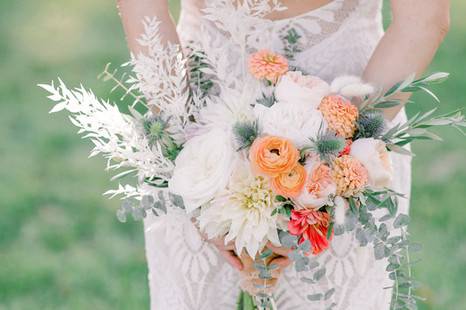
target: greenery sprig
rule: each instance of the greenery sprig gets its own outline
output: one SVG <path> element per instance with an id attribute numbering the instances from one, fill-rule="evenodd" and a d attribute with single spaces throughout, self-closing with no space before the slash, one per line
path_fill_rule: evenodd
<path id="1" fill-rule="evenodd" d="M 401 100 L 394 98 L 394 95 L 402 93 L 408 93 L 422 91 L 426 93 L 439 103 L 438 97 L 429 89 L 429 86 L 441 83 L 447 79 L 449 75 L 448 73 L 438 72 L 416 80 L 415 78 L 415 74 L 412 74 L 403 81 L 396 84 L 387 91 L 385 92 L 381 90 L 376 94 L 372 96 L 367 96 L 360 106 L 360 111 L 362 112 L 373 109 L 385 109 L 392 108 L 403 103 Z"/>
<path id="2" fill-rule="evenodd" d="M 350 207 L 344 224 L 335 227 L 335 236 L 346 232 L 355 231 L 355 236 L 361 246 L 373 245 L 375 260 L 387 259 L 388 263 L 386 269 L 390 278 L 394 283 L 392 287 L 387 287 L 393 289 L 391 310 L 412 309 L 417 309 L 416 300 L 420 298 L 414 294 L 414 290 L 418 283 L 412 278 L 412 264 L 411 253 L 420 249 L 420 245 L 410 242 L 407 227 L 409 223 L 409 216 L 405 214 L 398 214 L 398 207 L 397 200 L 401 195 L 388 189 L 378 191 L 366 190 L 357 198 L 350 199 Z M 389 212 L 379 218 L 376 217 L 375 210 L 385 209 Z"/>
<path id="3" fill-rule="evenodd" d="M 123 90 L 123 94 L 120 98 L 121 101 L 125 100 L 128 96 L 132 98 L 133 101 L 131 105 L 133 108 L 138 104 L 139 104 L 146 109 L 148 108 L 143 95 L 136 92 L 136 84 L 130 84 L 125 81 L 131 76 L 126 72 L 121 73 L 118 77 L 118 69 L 111 69 L 111 63 L 107 63 L 105 67 L 103 72 L 99 74 L 97 78 L 105 82 L 109 82 L 110 81 L 115 83 L 110 92 L 114 92 L 117 88 Z"/>
<path id="4" fill-rule="evenodd" d="M 443 139 L 429 130 L 430 128 L 444 126 L 452 127 L 461 132 L 461 134 L 466 135 L 466 122 L 463 114 L 460 109 L 440 116 L 431 117 L 437 109 L 436 108 L 424 113 L 418 113 L 405 123 L 396 125 L 384 134 L 381 138 L 387 145 L 390 150 L 404 154 L 412 155 L 410 152 L 401 147 L 408 144 L 415 140 L 433 140 L 440 141 Z"/>

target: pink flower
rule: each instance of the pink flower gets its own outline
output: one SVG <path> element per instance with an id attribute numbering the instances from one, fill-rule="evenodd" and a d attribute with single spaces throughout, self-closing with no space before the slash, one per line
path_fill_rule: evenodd
<path id="1" fill-rule="evenodd" d="M 298 243 L 301 244 L 306 240 L 310 241 L 312 249 L 312 254 L 316 255 L 327 249 L 330 245 L 330 241 L 327 237 L 330 221 L 330 217 L 328 213 L 310 210 L 292 210 L 291 219 L 288 225 L 288 229 L 291 234 L 299 237 Z"/>
<path id="2" fill-rule="evenodd" d="M 331 95 L 323 98 L 319 106 L 319 110 L 323 113 L 324 118 L 327 122 L 329 128 L 336 132 L 336 134 L 345 138 L 352 138 L 356 130 L 356 123 L 359 113 L 357 107 L 355 106 L 348 100 L 343 97 L 336 95 Z"/>
<path id="3" fill-rule="evenodd" d="M 308 176 L 301 193 L 297 199 L 296 198 L 297 203 L 306 209 L 312 209 L 316 210 L 330 203 L 330 197 L 335 195 L 336 191 L 336 185 L 332 177 L 332 172 L 329 166 L 316 159 L 312 159 L 305 167 L 308 173 Z"/>
<path id="4" fill-rule="evenodd" d="M 251 55 L 249 61 L 249 69 L 251 73 L 255 78 L 260 79 L 264 79 L 268 80 L 273 83 L 276 83 L 281 76 L 285 74 L 288 70 L 288 64 L 287 59 L 280 55 L 264 49 L 257 52 Z"/>
<path id="5" fill-rule="evenodd" d="M 336 158 L 333 164 L 333 178 L 335 181 L 337 189 L 337 195 L 345 197 L 350 197 L 362 191 L 368 183 L 368 172 L 365 168 L 360 161 L 353 157 L 348 155 L 344 155 L 344 156 Z"/>

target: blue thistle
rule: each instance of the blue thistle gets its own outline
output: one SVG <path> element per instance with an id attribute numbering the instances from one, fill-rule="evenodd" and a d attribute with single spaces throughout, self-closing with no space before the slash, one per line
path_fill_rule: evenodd
<path id="1" fill-rule="evenodd" d="M 335 135 L 334 133 L 329 132 L 327 133 L 318 135 L 317 139 L 312 139 L 313 145 L 307 149 L 309 149 L 316 153 L 320 158 L 322 160 L 327 162 L 331 162 L 333 158 L 337 157 L 342 150 L 344 149 L 346 144 L 344 139 Z M 307 151 L 305 149 L 302 151 Z"/>
<path id="2" fill-rule="evenodd" d="M 358 127 L 358 136 L 365 138 L 371 138 L 371 137 L 375 138 L 381 135 L 385 128 L 385 123 L 384 118 L 382 112 L 375 110 L 368 110 L 361 113 L 359 117 L 357 125 Z"/>
<path id="3" fill-rule="evenodd" d="M 259 133 L 257 122 L 250 122 L 244 121 L 246 122 L 237 122 L 233 127 L 233 132 L 238 143 L 239 147 L 238 151 L 245 149 L 251 146 L 254 141 L 258 137 Z"/>

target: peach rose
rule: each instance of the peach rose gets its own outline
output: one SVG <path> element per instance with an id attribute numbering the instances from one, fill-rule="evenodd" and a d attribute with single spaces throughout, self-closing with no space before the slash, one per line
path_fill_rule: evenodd
<path id="1" fill-rule="evenodd" d="M 336 132 L 336 134 L 345 138 L 352 138 L 356 130 L 356 122 L 358 118 L 359 113 L 357 107 L 353 105 L 350 101 L 341 96 L 337 95 L 331 95 L 323 98 L 319 106 L 319 110 L 321 111 L 323 115 L 325 120 L 327 121 L 328 127 Z"/>
<path id="2" fill-rule="evenodd" d="M 344 155 L 344 156 L 336 158 L 333 164 L 333 178 L 335 181 L 337 188 L 337 195 L 345 197 L 350 197 L 362 191 L 364 187 L 368 184 L 368 173 L 366 169 L 359 160 L 353 157 L 348 155 Z"/>
<path id="3" fill-rule="evenodd" d="M 260 79 L 266 79 L 275 84 L 281 76 L 285 74 L 288 70 L 288 61 L 283 56 L 274 53 L 268 50 L 264 49 L 257 52 L 251 55 L 249 59 L 249 69 L 251 73 L 255 78 Z"/>
<path id="4" fill-rule="evenodd" d="M 301 164 L 297 164 L 292 170 L 286 173 L 282 173 L 271 180 L 271 185 L 275 193 L 283 196 L 293 198 L 299 195 L 303 188 L 306 178 L 307 174 L 305 169 Z"/>
<path id="5" fill-rule="evenodd" d="M 308 176 L 303 189 L 296 201 L 306 209 L 318 209 L 325 205 L 329 204 L 331 201 L 331 196 L 334 196 L 336 192 L 336 185 L 332 177 L 332 172 L 329 166 L 317 160 L 315 160 L 306 165 L 306 169 L 308 172 Z"/>
<path id="6" fill-rule="evenodd" d="M 284 173 L 290 172 L 297 164 L 300 157 L 299 152 L 290 140 L 274 136 L 264 136 L 264 137 L 256 139 L 250 149 L 249 157 L 254 171 L 257 173 L 271 177 L 274 177 Z"/>
<path id="7" fill-rule="evenodd" d="M 281 77 L 275 89 L 275 97 L 278 102 L 285 102 L 291 104 L 303 104 L 314 109 L 318 106 L 323 97 L 329 94 L 330 88 L 326 82 L 317 77 L 302 74 L 300 71 L 290 71 Z"/>

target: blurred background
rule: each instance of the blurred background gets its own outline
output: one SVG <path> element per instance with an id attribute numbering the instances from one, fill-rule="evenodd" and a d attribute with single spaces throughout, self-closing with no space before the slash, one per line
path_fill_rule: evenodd
<path id="1" fill-rule="evenodd" d="M 100 97 L 117 100 L 117 95 L 108 95 L 111 86 L 96 79 L 108 61 L 118 65 L 128 60 L 128 52 L 114 1 L 29 0 L 13 1 L 0 0 L 0 309 L 148 309 L 149 303 L 142 226 L 139 222 L 119 223 L 114 215 L 120 201 L 108 201 L 101 193 L 117 184 L 108 182 L 111 175 L 103 171 L 104 161 L 98 158 L 87 159 L 91 144 L 79 139 L 64 113 L 47 115 L 51 105 L 36 84 L 49 82 L 59 76 L 72 86 L 82 82 Z M 414 268 L 416 277 L 424 284 L 417 292 L 427 300 L 421 304 L 421 309 L 456 310 L 466 307 L 466 139 L 452 129 L 439 131 L 445 139 L 444 143 L 416 143 L 415 148 L 411 238 L 424 244 L 423 259 Z M 466 96 L 466 1 L 453 0 L 451 32 L 439 52 L 431 69 L 451 72 L 451 79 L 436 90 L 442 101 L 441 112 L 465 107 Z M 408 114 L 432 108 L 433 104 L 424 97 L 418 97 L 419 102 L 408 107 Z M 176 17 L 179 3 L 173 1 L 172 7 Z"/>

